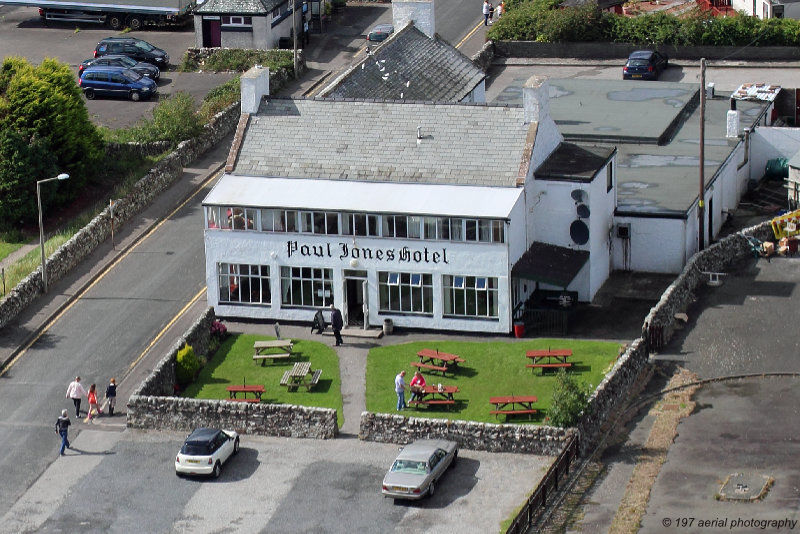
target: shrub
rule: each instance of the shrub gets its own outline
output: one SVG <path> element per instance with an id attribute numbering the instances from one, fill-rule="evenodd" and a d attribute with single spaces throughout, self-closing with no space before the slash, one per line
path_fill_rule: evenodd
<path id="1" fill-rule="evenodd" d="M 178 351 L 176 361 L 176 379 L 179 385 L 184 386 L 192 382 L 201 367 L 201 363 L 195 354 L 193 349 L 190 345 L 186 345 Z"/>
<path id="2" fill-rule="evenodd" d="M 132 141 L 143 143 L 155 141 L 169 141 L 174 147 L 182 141 L 197 136 L 203 127 L 200 118 L 194 111 L 195 106 L 193 97 L 187 93 L 179 92 L 172 96 L 159 102 L 153 110 L 153 118 L 143 120 L 128 131 Z"/>
<path id="3" fill-rule="evenodd" d="M 198 114 L 203 122 L 207 122 L 217 113 L 223 110 L 235 102 L 240 101 L 240 76 L 236 77 L 215 88 L 208 92 L 198 112 Z"/>
<path id="4" fill-rule="evenodd" d="M 550 408 L 548 414 L 551 424 L 561 427 L 567 427 L 572 425 L 577 419 L 586 406 L 590 393 L 590 386 L 581 385 L 573 374 L 567 373 L 564 369 L 560 369 L 556 378 L 553 390 L 553 394 Z"/>

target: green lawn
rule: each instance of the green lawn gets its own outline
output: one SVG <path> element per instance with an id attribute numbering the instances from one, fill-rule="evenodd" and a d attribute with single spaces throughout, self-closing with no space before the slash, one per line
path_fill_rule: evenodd
<path id="1" fill-rule="evenodd" d="M 21 247 L 24 243 L 10 243 L 0 240 L 0 260 L 6 257 L 13 252 Z"/>
<path id="2" fill-rule="evenodd" d="M 394 378 L 399 371 L 405 369 L 407 385 L 415 369 L 409 363 L 417 360 L 416 354 L 422 347 L 460 355 L 466 362 L 459 365 L 457 371 L 443 379 L 440 374 L 422 373 L 428 384 L 456 385 L 461 392 L 455 394 L 456 405 L 450 407 L 409 408 L 402 414 L 483 422 L 504 422 L 504 415 L 497 419 L 488 412 L 494 408 L 489 402 L 491 396 L 513 395 L 534 395 L 539 398 L 535 406 L 539 412 L 533 419 L 533 423 L 543 423 L 550 405 L 556 373 L 549 370 L 543 377 L 541 369 L 532 370 L 524 366 L 531 361 L 524 356 L 527 349 L 568 348 L 573 350 L 571 373 L 576 374 L 581 382 L 596 387 L 618 356 L 620 345 L 616 343 L 565 339 L 538 339 L 525 342 L 493 342 L 487 343 L 448 341 L 428 341 L 375 348 L 368 355 L 366 378 L 366 407 L 369 412 L 396 413 L 396 395 L 394 391 Z M 523 423 L 528 421 L 526 417 L 516 417 L 509 421 Z"/>
<path id="3" fill-rule="evenodd" d="M 267 403 L 292 404 L 335 409 L 337 413 L 337 422 L 340 428 L 343 422 L 343 406 L 338 358 L 334 350 L 322 343 L 296 339 L 292 353 L 297 356 L 292 360 L 274 363 L 267 359 L 265 367 L 252 359 L 254 341 L 276 339 L 268 337 L 248 334 L 230 335 L 220 347 L 215 355 L 200 372 L 198 379 L 185 390 L 184 396 L 189 397 L 209 399 L 228 399 L 229 395 L 225 388 L 229 385 L 240 385 L 244 382 L 248 385 L 260 384 L 265 386 L 265 392 L 262 397 L 262 401 Z M 295 361 L 310 361 L 312 369 L 322 369 L 322 374 L 318 384 L 308 392 L 303 387 L 291 392 L 285 387 L 279 384 L 283 374 Z"/>

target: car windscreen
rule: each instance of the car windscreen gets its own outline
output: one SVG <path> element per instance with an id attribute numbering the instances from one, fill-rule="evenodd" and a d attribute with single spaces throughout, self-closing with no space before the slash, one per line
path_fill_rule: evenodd
<path id="1" fill-rule="evenodd" d="M 149 52 L 155 49 L 155 47 L 144 41 L 136 41 L 135 44 L 136 47 L 141 49 L 147 52 Z"/>
<path id="2" fill-rule="evenodd" d="M 186 442 L 183 446 L 181 450 L 182 454 L 190 456 L 207 456 L 211 454 L 210 445 L 207 443 Z"/>
<path id="3" fill-rule="evenodd" d="M 126 56 L 118 56 L 120 57 L 116 58 L 121 64 L 129 68 L 130 68 L 136 65 L 138 63 L 134 60 Z"/>
<path id="4" fill-rule="evenodd" d="M 396 460 L 391 468 L 391 472 L 396 472 L 419 475 L 424 475 L 427 471 L 427 466 L 426 462 L 409 460 Z"/>
<path id="5" fill-rule="evenodd" d="M 133 81 L 137 81 L 141 79 L 142 75 L 132 70 L 128 69 L 127 69 L 122 72 L 122 73 L 128 80 Z"/>

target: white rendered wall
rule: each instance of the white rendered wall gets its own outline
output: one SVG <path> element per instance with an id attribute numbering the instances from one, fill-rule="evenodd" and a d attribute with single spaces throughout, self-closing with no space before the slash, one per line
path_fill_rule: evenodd
<path id="1" fill-rule="evenodd" d="M 506 244 L 458 243 L 442 241 L 355 238 L 359 249 L 394 250 L 395 260 L 365 260 L 353 251 L 352 238 L 340 236 L 312 236 L 308 235 L 216 230 L 205 229 L 205 236 L 208 303 L 215 308 L 217 315 L 247 318 L 301 321 L 311 321 L 317 309 L 282 308 L 280 300 L 280 266 L 326 268 L 333 269 L 333 302 L 343 303 L 344 280 L 341 271 L 356 269 L 368 271 L 369 325 L 380 326 L 385 318 L 391 318 L 397 326 L 480 332 L 507 333 L 511 328 L 510 292 L 508 250 Z M 494 277 L 498 279 L 498 319 L 454 319 L 442 317 L 442 274 Z M 433 277 L 434 316 L 396 315 L 385 313 L 379 315 L 377 271 L 432 273 Z M 219 291 L 216 269 L 217 263 L 237 263 L 270 266 L 271 306 L 218 304 Z M 405 247 L 418 255 L 420 261 L 399 261 L 400 250 Z M 295 251 L 289 252 L 290 243 L 298 245 Z M 348 254 L 343 257 L 343 246 L 347 248 Z M 428 262 L 424 261 L 426 248 Z"/>
<path id="2" fill-rule="evenodd" d="M 432 0 L 393 0 L 392 5 L 392 22 L 396 32 L 406 25 L 409 21 L 413 21 L 415 27 L 429 37 L 432 38 L 435 33 L 435 26 L 434 3 Z"/>
<path id="3" fill-rule="evenodd" d="M 744 11 L 750 16 L 754 15 L 753 10 L 753 0 L 732 0 L 732 8 L 737 11 Z M 757 4 L 762 0 L 758 0 Z"/>
<path id="4" fill-rule="evenodd" d="M 607 192 L 607 182 L 608 164 L 598 174 L 592 182 L 588 184 L 590 216 L 587 222 L 589 227 L 590 233 L 589 249 L 590 253 L 590 273 L 588 283 L 583 294 L 579 294 L 579 300 L 589 302 L 607 279 L 610 273 L 611 265 L 611 250 L 609 241 L 613 223 L 613 215 L 616 205 L 616 182 L 611 190 Z M 613 166 L 616 158 L 609 164 Z"/>
<path id="5" fill-rule="evenodd" d="M 750 179 L 757 180 L 763 177 L 767 161 L 774 158 L 783 157 L 789 159 L 800 150 L 800 129 L 796 128 L 772 127 L 760 127 L 755 129 L 751 135 L 751 151 L 750 158 L 751 172 Z"/>
<path id="6" fill-rule="evenodd" d="M 630 262 L 626 270 L 646 272 L 673 273 L 678 273 L 682 270 L 686 260 L 690 256 L 683 257 L 687 250 L 686 228 L 692 222 L 679 219 L 616 217 L 615 224 L 630 223 L 631 238 L 628 240 L 630 249 Z M 613 233 L 613 266 L 615 270 L 622 270 L 626 268 L 623 258 L 625 240 L 616 237 L 616 232 Z M 696 242 L 696 212 L 695 215 L 695 230 L 694 239 Z"/>
<path id="7" fill-rule="evenodd" d="M 485 103 L 486 99 L 485 80 L 482 80 L 468 95 L 461 100 L 462 103 Z"/>

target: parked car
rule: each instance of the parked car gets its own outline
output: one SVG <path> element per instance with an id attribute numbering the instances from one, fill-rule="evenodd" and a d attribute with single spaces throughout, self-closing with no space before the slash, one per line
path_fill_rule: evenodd
<path id="1" fill-rule="evenodd" d="M 87 99 L 93 99 L 97 96 L 113 96 L 127 98 L 133 101 L 150 98 L 157 93 L 157 84 L 151 79 L 143 76 L 133 70 L 122 67 L 88 67 L 81 73 L 78 83 Z"/>
<path id="2" fill-rule="evenodd" d="M 169 55 L 164 51 L 141 39 L 128 37 L 111 37 L 101 40 L 97 45 L 94 52 L 94 58 L 112 54 L 119 54 L 127 56 L 140 62 L 145 62 L 153 64 L 163 70 L 169 63 Z"/>
<path id="3" fill-rule="evenodd" d="M 239 436 L 235 431 L 206 428 L 197 428 L 188 436 L 176 457 L 175 464 L 176 474 L 205 475 L 210 475 L 217 479 L 220 475 L 222 466 L 229 458 L 238 453 L 239 449 Z"/>
<path id="4" fill-rule="evenodd" d="M 379 24 L 374 27 L 367 35 L 367 41 L 372 42 L 382 42 L 391 35 L 394 31 L 393 25 L 389 24 Z"/>
<path id="5" fill-rule="evenodd" d="M 384 478 L 382 485 L 382 495 L 396 499 L 420 499 L 426 495 L 433 495 L 435 490 L 435 484 L 450 466 L 455 464 L 458 456 L 458 445 L 453 441 L 422 439 L 409 444 L 402 449 Z"/>
<path id="6" fill-rule="evenodd" d="M 124 55 L 112 54 L 95 58 L 85 59 L 79 66 L 78 70 L 79 76 L 88 66 L 115 66 L 128 68 L 142 75 L 154 80 L 158 80 L 160 76 L 160 69 L 154 65 L 144 62 L 137 62 L 136 60 Z"/>
<path id="7" fill-rule="evenodd" d="M 668 57 L 656 51 L 644 50 L 635 51 L 630 54 L 626 64 L 623 68 L 623 79 L 640 79 L 657 80 L 662 72 L 668 68 Z"/>

